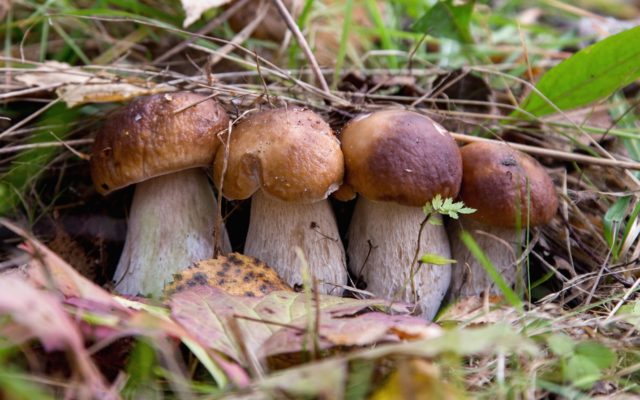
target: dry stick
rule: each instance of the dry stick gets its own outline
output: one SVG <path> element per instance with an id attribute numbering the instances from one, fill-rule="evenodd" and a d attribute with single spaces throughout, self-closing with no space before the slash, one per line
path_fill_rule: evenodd
<path id="1" fill-rule="evenodd" d="M 307 42 L 293 18 L 282 1 L 283 0 L 272 0 L 290 30 L 296 38 L 297 43 L 303 50 L 319 83 L 325 93 L 331 97 L 331 93 L 329 87 L 315 58 L 309 47 Z"/>
<path id="2" fill-rule="evenodd" d="M 225 55 L 230 53 L 243 43 L 247 39 L 248 39 L 258 26 L 263 21 L 267 14 L 268 10 L 266 2 L 261 2 L 254 19 L 248 24 L 237 34 L 234 37 L 230 42 L 219 48 L 217 52 L 209 56 L 209 63 L 208 65 L 209 69 L 208 74 L 213 66 L 217 64 L 223 59 Z"/>
<path id="3" fill-rule="evenodd" d="M 226 10 L 218 16 L 209 22 L 202 28 L 196 32 L 198 35 L 202 35 L 212 30 L 226 21 L 230 17 L 247 4 L 249 0 L 240 0 L 235 2 Z M 163 61 L 185 49 L 190 44 L 194 42 L 197 38 L 196 36 L 192 36 L 167 52 L 155 59 L 152 63 L 155 65 Z"/>
<path id="4" fill-rule="evenodd" d="M 640 285 L 640 278 L 638 278 L 634 283 L 630 289 L 625 293 L 623 297 L 616 305 L 609 314 L 607 318 L 606 317 L 605 322 L 608 322 L 617 312 L 620 308 L 629 298 L 638 288 Z"/>
<path id="5" fill-rule="evenodd" d="M 568 161 L 572 161 L 596 165 L 624 168 L 634 170 L 640 170 L 640 163 L 631 161 L 625 161 L 614 159 L 607 159 L 584 155 L 571 153 L 558 150 L 548 149 L 497 140 L 465 135 L 457 133 L 451 133 L 452 137 L 457 141 L 465 143 L 480 142 L 502 144 L 506 144 L 515 149 L 523 152 L 540 156 L 545 156 Z"/>
<path id="6" fill-rule="evenodd" d="M 35 143 L 20 145 L 16 145 L 5 148 L 0 148 L 0 154 L 10 153 L 14 153 L 19 151 L 38 148 L 57 147 L 62 146 L 67 147 L 73 145 L 81 145 L 93 143 L 93 139 L 78 139 L 76 140 L 72 140 L 56 142 L 45 142 Z"/>

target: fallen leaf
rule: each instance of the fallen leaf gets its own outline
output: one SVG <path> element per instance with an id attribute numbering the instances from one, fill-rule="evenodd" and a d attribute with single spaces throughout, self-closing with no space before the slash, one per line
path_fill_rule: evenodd
<path id="1" fill-rule="evenodd" d="M 69 107 L 90 103 L 120 102 L 140 96 L 175 90 L 172 86 L 166 85 L 139 85 L 128 83 L 117 83 L 106 81 L 105 82 L 77 84 L 73 85 L 65 85 L 55 90 L 57 94 Z"/>
<path id="2" fill-rule="evenodd" d="M 89 82 L 92 78 L 96 79 L 94 74 L 90 73 L 78 68 L 72 66 L 66 63 L 55 61 L 47 61 L 36 68 L 26 69 L 22 72 L 16 73 L 14 78 L 18 81 L 30 86 L 43 87 L 54 87 L 59 85 L 72 84 L 80 84 Z"/>
<path id="3" fill-rule="evenodd" d="M 504 297 L 493 295 L 486 299 L 481 296 L 471 296 L 460 299 L 453 304 L 447 307 L 441 315 L 437 319 L 438 322 L 451 321 L 474 324 L 488 324 L 515 320 L 519 318 L 519 314 L 514 308 L 504 305 Z"/>
<path id="4" fill-rule="evenodd" d="M 23 332 L 28 334 L 20 337 L 11 337 L 14 341 L 21 342 L 37 337 L 47 351 L 60 350 L 68 348 L 76 350 L 82 346 L 82 338 L 62 306 L 61 299 L 51 293 L 39 290 L 29 284 L 23 279 L 13 276 L 3 276 L 0 280 L 0 313 L 10 315 L 13 321 L 22 327 L 27 328 Z"/>
<path id="5" fill-rule="evenodd" d="M 377 312 L 363 314 L 355 317 L 339 318 L 332 317 L 323 312 L 320 317 L 318 344 L 321 350 L 335 346 L 364 346 L 376 343 L 389 342 L 398 342 L 404 339 L 423 339 L 436 337 L 441 335 L 442 331 L 438 326 L 416 317 L 399 315 L 395 316 Z M 276 332 L 266 341 L 261 350 L 263 356 L 278 354 L 297 352 L 301 349 L 309 346 L 309 336 L 300 328 L 305 326 L 306 317 L 290 322 L 293 327 L 284 327 Z"/>
<path id="6" fill-rule="evenodd" d="M 261 297 L 274 291 L 283 290 L 293 291 L 277 274 L 272 268 L 262 261 L 250 256 L 237 253 L 232 253 L 227 256 L 219 256 L 214 259 L 201 260 L 179 273 L 174 275 L 174 279 L 164 290 L 166 296 L 200 285 L 206 285 L 219 288 L 232 295 L 255 297 Z"/>
<path id="7" fill-rule="evenodd" d="M 126 311 L 126 308 L 116 301 L 112 295 L 80 274 L 64 260 L 35 239 L 29 238 L 30 239 L 19 247 L 29 254 L 32 258 L 27 264 L 25 271 L 29 279 L 41 287 L 49 287 L 53 285 L 55 289 L 60 291 L 65 297 L 72 298 L 76 297 L 95 303 L 96 306 L 101 305 L 105 307 L 122 311 Z"/>
<path id="8" fill-rule="evenodd" d="M 380 313 L 356 315 L 369 307 L 384 306 L 387 301 L 378 299 L 362 300 L 323 295 L 319 296 L 320 310 L 316 313 L 314 304 L 310 304 L 304 293 L 286 292 L 274 292 L 262 298 L 233 296 L 218 288 L 206 286 L 197 286 L 173 295 L 170 300 L 172 315 L 183 327 L 207 347 L 221 352 L 246 365 L 243 351 L 237 343 L 241 342 L 249 356 L 266 357 L 274 354 L 301 351 L 304 341 L 312 338 L 307 332 L 309 319 L 319 315 L 320 321 L 318 335 L 322 349 L 338 345 L 357 346 L 369 345 L 378 341 L 400 340 L 400 335 L 423 337 L 432 337 L 438 330 L 428 322 L 417 317 L 403 316 L 392 316 Z M 234 318 L 242 337 L 235 337 L 231 325 Z M 405 305 L 397 305 L 394 310 L 409 313 L 409 307 Z"/>
<path id="9" fill-rule="evenodd" d="M 182 6 L 185 12 L 186 16 L 183 22 L 183 27 L 186 28 L 187 27 L 200 18 L 203 13 L 210 9 L 218 7 L 230 2 L 232 0 L 181 0 Z"/>
<path id="10" fill-rule="evenodd" d="M 425 400 L 434 399 L 453 400 L 466 398 L 462 390 L 457 388 L 442 378 L 440 369 L 437 365 L 423 360 L 413 359 L 402 363 L 398 366 L 397 370 L 393 372 L 384 385 L 371 396 L 371 400 L 381 400 L 406 399 Z"/>
<path id="11" fill-rule="evenodd" d="M 24 279 L 14 275 L 3 275 L 0 279 L 0 314 L 8 315 L 11 319 L 0 325 L 0 336 L 8 338 L 17 343 L 21 343 L 36 337 L 42 344 L 46 351 L 61 350 L 69 350 L 69 356 L 74 359 L 74 363 L 87 383 L 86 387 L 91 388 L 92 396 L 87 394 L 74 396 L 80 398 L 89 397 L 110 399 L 118 397 L 107 386 L 85 348 L 80 331 L 63 308 L 62 299 L 49 292 L 37 289 Z"/>
<path id="12" fill-rule="evenodd" d="M 164 84 L 157 84 L 144 80 L 130 78 L 126 79 L 116 76 L 100 76 L 68 64 L 55 61 L 48 61 L 36 68 L 28 69 L 16 74 L 15 79 L 27 85 L 44 88 L 55 89 L 57 96 L 70 107 L 90 103 L 118 102 L 145 95 L 175 90 L 172 86 Z"/>
<path id="13" fill-rule="evenodd" d="M 286 393 L 292 398 L 344 399 L 344 389 L 348 373 L 347 362 L 343 359 L 329 359 L 318 361 L 276 373 L 260 381 L 256 382 L 255 386 L 260 389 L 261 394 L 264 390 L 271 395 L 269 398 L 283 398 L 282 393 Z"/>

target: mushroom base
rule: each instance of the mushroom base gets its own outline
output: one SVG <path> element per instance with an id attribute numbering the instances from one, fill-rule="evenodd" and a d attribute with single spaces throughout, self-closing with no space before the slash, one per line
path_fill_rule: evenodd
<path id="1" fill-rule="evenodd" d="M 262 260 L 275 269 L 281 278 L 293 287 L 303 284 L 301 262 L 295 250 L 298 246 L 303 252 L 312 275 L 319 281 L 318 292 L 324 294 L 341 295 L 343 290 L 341 286 L 347 283 L 347 273 L 344 249 L 340 239 L 335 217 L 327 200 L 308 204 L 286 202 L 266 196 L 262 191 L 258 191 L 252 198 L 250 223 L 245 244 L 244 253 Z"/>
<path id="2" fill-rule="evenodd" d="M 450 259 L 449 242 L 444 227 L 440 225 L 425 224 L 419 244 L 418 239 L 421 222 L 426 218 L 421 208 L 403 206 L 392 203 L 374 202 L 360 196 L 356 204 L 348 234 L 349 242 L 348 252 L 350 269 L 352 273 L 366 284 L 366 290 L 377 296 L 402 301 L 409 301 L 417 304 L 423 317 L 433 319 L 448 289 L 451 276 L 451 265 L 415 264 L 412 278 L 411 265 L 417 250 L 419 256 L 429 252 Z"/>
<path id="3" fill-rule="evenodd" d="M 480 295 L 485 292 L 492 294 L 501 294 L 500 290 L 488 275 L 483 267 L 471 253 L 459 237 L 463 229 L 470 233 L 479 246 L 506 282 L 511 286 L 515 284 L 518 277 L 522 278 L 523 274 L 516 265 L 518 242 L 522 242 L 522 237 L 513 229 L 497 227 L 482 224 L 469 217 L 461 216 L 459 221 L 452 221 L 446 226 L 450 238 L 452 255 L 457 261 L 453 269 L 450 293 L 448 297 L 452 300 L 467 297 Z"/>
<path id="4" fill-rule="evenodd" d="M 212 258 L 214 251 L 214 228 L 217 205 L 216 199 L 205 174 L 199 169 L 191 169 L 154 178 L 137 184 L 131 208 L 125 245 L 114 276 L 115 288 L 119 293 L 130 295 L 139 295 L 160 296 L 165 284 L 173 280 L 173 275 L 198 260 Z M 225 254 L 230 251 L 230 243 L 225 229 L 222 238 L 222 250 Z"/>

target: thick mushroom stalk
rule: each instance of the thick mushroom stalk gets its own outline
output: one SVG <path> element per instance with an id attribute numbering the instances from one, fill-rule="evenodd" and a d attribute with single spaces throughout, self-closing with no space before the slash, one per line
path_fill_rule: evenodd
<path id="1" fill-rule="evenodd" d="M 524 276 L 516 271 L 521 267 L 516 264 L 518 255 L 516 247 L 523 243 L 524 234 L 523 230 L 518 231 L 512 228 L 499 227 L 483 224 L 475 220 L 470 216 L 460 215 L 458 221 L 450 221 L 447 225 L 447 231 L 450 238 L 451 248 L 451 253 L 457 261 L 453 269 L 451 282 L 450 297 L 455 299 L 480 295 L 482 293 L 500 294 L 500 292 L 494 281 L 488 276 L 485 270 L 469 250 L 460 237 L 463 230 L 471 234 L 478 245 L 485 253 L 505 282 L 510 286 L 514 286 L 518 278 Z"/>
<path id="2" fill-rule="evenodd" d="M 300 266 L 300 259 L 295 251 L 296 247 L 301 249 L 309 266 L 313 266 L 313 274 L 320 283 L 320 292 L 328 294 L 338 294 L 342 292 L 342 287 L 333 284 L 346 284 L 346 264 L 344 250 L 338 231 L 335 217 L 329 203 L 325 200 L 308 204 L 285 202 L 259 191 L 252 197 L 251 218 L 244 251 L 247 255 L 253 255 L 265 260 L 274 260 L 272 265 L 283 266 L 275 269 L 285 281 L 300 285 L 303 281 L 302 268 L 284 268 L 288 266 Z"/>
<path id="3" fill-rule="evenodd" d="M 345 159 L 345 184 L 351 188 L 341 190 L 342 197 L 354 192 L 360 193 L 349 229 L 349 266 L 356 279 L 366 284 L 366 289 L 376 295 L 396 300 L 415 302 L 421 315 L 430 319 L 434 317 L 443 299 L 450 281 L 450 265 L 423 265 L 413 264 L 416 257 L 430 252 L 450 259 L 449 243 L 443 226 L 425 225 L 420 239 L 420 227 L 425 217 L 422 206 L 438 194 L 447 197 L 456 197 L 460 185 L 462 170 L 459 150 L 453 139 L 442 127 L 423 115 L 401 110 L 388 110 L 358 118 L 348 124 L 342 134 L 342 147 Z"/>
<path id="4" fill-rule="evenodd" d="M 427 264 L 423 265 L 415 264 L 412 272 L 411 267 L 416 255 L 431 253 L 447 258 L 451 257 L 448 238 L 443 227 L 425 223 L 419 244 L 418 237 L 421 223 L 426 216 L 420 207 L 411 207 L 385 202 L 372 201 L 362 197 L 357 202 L 352 219 L 348 235 L 349 241 L 348 251 L 352 272 L 367 284 L 366 290 L 383 297 L 416 303 L 420 306 L 421 314 L 430 319 L 434 317 L 448 289 L 451 276 L 451 269 L 449 265 L 439 266 Z M 430 217 L 440 219 L 439 215 Z"/>
<path id="5" fill-rule="evenodd" d="M 517 265 L 518 249 L 523 241 L 525 230 L 549 222 L 555 214 L 558 203 L 552 180 L 542 166 L 532 157 L 511 148 L 507 145 L 487 143 L 475 143 L 462 147 L 463 174 L 460 197 L 466 205 L 476 209 L 475 213 L 461 217 L 459 221 L 451 221 L 447 227 L 451 243 L 453 257 L 457 260 L 453 273 L 450 294 L 451 299 L 481 295 L 484 291 L 493 294 L 500 294 L 500 290 L 460 239 L 460 234 L 463 229 L 470 233 L 508 285 L 513 285 L 523 278 L 523 270 Z"/>
<path id="6" fill-rule="evenodd" d="M 339 295 L 347 281 L 347 271 L 344 250 L 330 205 L 326 199 L 329 194 L 337 189 L 342 181 L 344 165 L 339 143 L 328 124 L 316 114 L 308 110 L 290 108 L 263 111 L 249 116 L 232 130 L 228 153 L 222 146 L 218 151 L 214 165 L 214 180 L 227 199 L 237 200 L 252 197 L 251 215 L 244 253 L 261 259 L 273 267 L 288 284 L 294 286 L 304 284 L 302 266 L 295 248 L 300 248 L 303 252 L 311 273 L 320 282 L 319 293 Z"/>
<path id="7" fill-rule="evenodd" d="M 129 216 L 126 243 L 114 277 L 116 290 L 122 294 L 159 296 L 165 283 L 170 282 L 174 273 L 201 259 L 211 257 L 214 252 L 214 230 L 218 228 L 222 251 L 230 251 L 226 230 L 215 226 L 216 204 L 212 189 L 203 170 L 199 168 L 210 165 L 228 124 L 228 116 L 218 103 L 203 96 L 185 92 L 177 92 L 137 98 L 109 118 L 96 136 L 91 161 L 91 172 L 96 189 L 103 195 L 131 184 L 138 184 Z"/>
<path id="8" fill-rule="evenodd" d="M 125 245 L 114 276 L 115 288 L 118 292 L 126 294 L 143 294 L 159 295 L 165 285 L 173 279 L 173 275 L 196 261 L 213 257 L 214 251 L 214 243 L 215 215 L 217 211 L 217 203 L 206 176 L 201 169 L 190 169 L 183 171 L 161 176 L 139 183 L 136 187 L 129 218 Z M 229 239 L 224 229 L 222 240 L 222 251 L 226 253 L 230 251 Z"/>

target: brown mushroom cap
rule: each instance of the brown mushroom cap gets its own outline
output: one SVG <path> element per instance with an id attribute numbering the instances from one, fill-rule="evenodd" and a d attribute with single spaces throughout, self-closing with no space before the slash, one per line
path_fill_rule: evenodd
<path id="1" fill-rule="evenodd" d="M 515 227 L 516 219 L 520 214 L 522 227 L 527 227 L 527 214 L 529 227 L 548 223 L 556 213 L 558 202 L 553 182 L 545 170 L 535 159 L 504 144 L 484 143 L 478 142 L 462 147 L 461 151 L 463 162 L 463 178 L 460 196 L 467 206 L 478 210 L 469 217 L 489 225 L 504 227 Z M 527 210 L 530 203 L 530 211 Z"/>
<path id="2" fill-rule="evenodd" d="M 229 199 L 235 200 L 248 198 L 260 188 L 266 193 L 283 201 L 312 202 L 322 200 L 338 188 L 342 181 L 344 169 L 343 157 L 338 140 L 329 126 L 320 116 L 309 110 L 293 108 L 281 108 L 256 113 L 249 116 L 232 129 L 225 175 L 222 185 L 223 194 Z M 219 189 L 224 165 L 225 149 L 223 145 L 218 151 L 214 165 L 214 181 Z"/>
<path id="3" fill-rule="evenodd" d="M 355 119 L 348 124 L 342 133 L 341 141 L 345 160 L 345 182 L 358 192 L 371 200 L 393 202 L 408 206 L 421 206 L 438 194 L 444 197 L 454 197 L 458 194 L 462 172 L 462 163 L 458 146 L 447 131 L 429 118 L 420 114 L 403 110 L 386 110 Z"/>
<path id="4" fill-rule="evenodd" d="M 176 92 L 139 97 L 109 117 L 95 138 L 91 160 L 91 173 L 96 190 L 102 194 L 154 177 L 190 168 L 210 165 L 221 142 L 217 134 L 224 134 L 229 121 L 226 111 L 214 100 L 198 94 L 187 92 Z"/>

